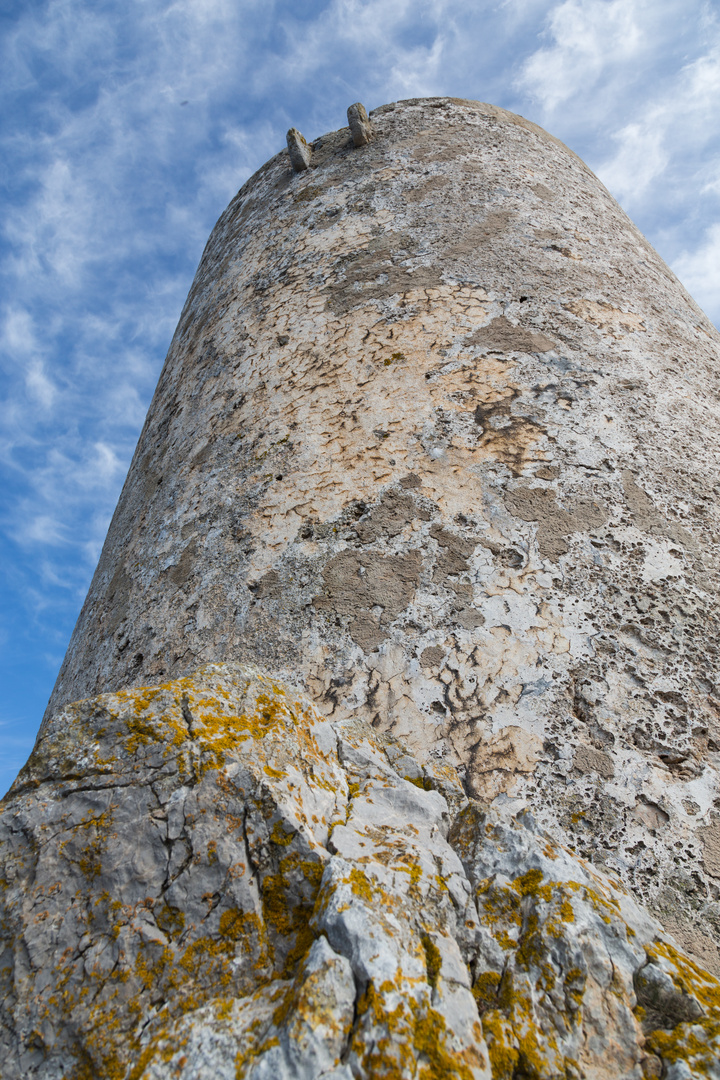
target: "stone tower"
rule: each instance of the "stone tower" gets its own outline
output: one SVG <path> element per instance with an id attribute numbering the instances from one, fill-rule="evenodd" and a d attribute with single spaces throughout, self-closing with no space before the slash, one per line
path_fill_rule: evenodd
<path id="1" fill-rule="evenodd" d="M 590 170 L 560 142 L 520 116 L 464 99 L 410 100 L 374 110 L 353 107 L 351 126 L 307 144 L 293 128 L 284 150 L 251 178 L 219 219 L 195 277 L 33 756 L 7 798 L 8 881 L 34 874 L 70 956 L 76 981 L 101 978 L 101 997 L 130 1048 L 115 1060 L 105 1043 L 88 1035 L 99 1017 L 75 998 L 72 1018 L 28 1003 L 38 993 L 33 963 L 15 959 L 6 1020 L 13 1075 L 59 1076 L 57 1061 L 87 1061 L 99 1076 L 673 1076 L 712 1055 L 720 935 L 720 686 L 717 685 L 719 335 Z M 16 867 L 19 816 L 43 863 L 40 799 L 91 834 L 70 860 L 128 919 L 106 913 L 101 931 L 89 916 L 70 929 L 46 896 L 68 860 L 60 847 L 48 848 L 44 873 Z M 418 905 L 416 936 L 380 974 L 358 942 L 381 937 L 386 911 Z M 554 962 L 568 1009 L 531 986 L 530 940 L 562 941 L 566 959 Z M 25 900 L 12 901 L 5 922 L 28 955 L 40 937 Z M 380 828 L 394 828 L 402 873 L 368 882 L 367 860 L 387 868 Z M 590 955 L 604 955 L 623 986 L 625 1006 L 610 1005 Z M 239 855 L 215 820 L 242 821 Z M 328 1013 L 307 988 L 321 978 L 336 1004 Z M 229 887 L 241 864 L 254 878 L 241 897 Z M 238 1044 L 256 1022 L 263 1033 L 240 1061 Z M 112 776 L 83 804 L 83 777 Z M 405 1007 L 409 1026 L 394 1034 L 388 1017 Z M 445 901 L 425 879 L 434 858 Z M 108 971 L 126 972 L 115 1002 Z M 175 968 L 194 979 L 190 1005 Z M 496 933 L 486 930 L 501 909 L 510 921 Z M 110 810 L 97 792 L 124 789 Z M 419 976 L 429 988 L 427 1001 L 408 988 Z M 401 1047 L 378 1059 L 383 1038 Z M 605 1025 L 593 1029 L 593 1012 L 606 1010 Z M 148 948 L 129 945 L 130 926 Z"/>

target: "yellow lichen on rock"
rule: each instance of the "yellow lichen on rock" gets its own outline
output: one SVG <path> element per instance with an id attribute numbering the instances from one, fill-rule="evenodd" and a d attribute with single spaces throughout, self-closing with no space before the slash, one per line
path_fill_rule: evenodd
<path id="1" fill-rule="evenodd" d="M 421 767 L 403 745 L 357 720 L 333 725 L 299 694 L 251 668 L 209 664 L 189 678 L 73 704 L 46 731 L 0 812 L 3 887 L 0 893 L 3 998 L 0 1032 L 9 1050 L 7 1076 L 49 1078 L 58 1061 L 73 1080 L 196 1080 L 211 1077 L 324 1075 L 338 1069 L 338 1080 L 375 1077 L 474 1080 L 577 1080 L 584 1075 L 632 1075 L 650 1053 L 668 1069 L 689 1067 L 688 1077 L 712 1076 L 719 1037 L 720 983 L 682 955 L 618 884 L 549 839 L 528 814 L 513 817 L 467 798 L 452 767 Z M 87 766 L 82 778 L 70 763 L 68 719 L 83 733 Z"/>

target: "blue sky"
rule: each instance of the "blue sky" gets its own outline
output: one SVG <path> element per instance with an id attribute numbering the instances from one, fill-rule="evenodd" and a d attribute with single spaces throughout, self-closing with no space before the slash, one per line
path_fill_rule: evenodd
<path id="1" fill-rule="evenodd" d="M 248 176 L 283 145 L 286 128 L 297 125 L 309 139 L 343 125 L 348 104 L 360 99 L 369 108 L 400 98 L 446 94 L 489 101 L 524 114 L 563 139 L 593 168 L 717 324 L 720 319 L 720 7 L 700 0 L 412 0 L 83 0 L 5 0 L 0 11 L 0 459 L 2 499 L 0 505 L 0 789 L 5 790 L 27 756 L 101 546 L 169 342 L 207 236 L 220 212 Z"/>

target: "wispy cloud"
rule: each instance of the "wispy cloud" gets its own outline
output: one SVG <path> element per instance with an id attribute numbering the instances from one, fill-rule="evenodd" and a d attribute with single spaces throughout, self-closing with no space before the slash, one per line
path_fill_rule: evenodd
<path id="1" fill-rule="evenodd" d="M 684 66 L 656 88 L 655 94 L 643 103 L 636 120 L 612 134 L 618 146 L 615 154 L 599 168 L 601 176 L 617 197 L 629 207 L 645 196 L 650 184 L 661 179 L 666 183 L 669 173 L 677 175 L 681 163 L 692 165 L 692 191 L 687 194 L 694 198 L 713 189 L 713 182 L 704 186 L 700 180 L 701 172 L 709 172 L 716 177 L 719 160 L 717 102 L 720 96 L 720 27 L 715 26 L 713 35 L 715 42 L 707 54 Z"/>
<path id="2" fill-rule="evenodd" d="M 625 126 L 613 136 L 617 144 L 617 151 L 612 159 L 600 166 L 598 171 L 608 188 L 628 206 L 642 197 L 651 183 L 662 174 L 668 163 L 668 152 L 666 148 L 666 131 L 661 127 L 643 122 L 635 122 Z"/>
<path id="3" fill-rule="evenodd" d="M 699 304 L 709 311 L 713 310 L 717 311 L 719 306 L 718 298 L 720 294 L 720 224 L 714 222 L 705 232 L 701 241 L 694 249 L 681 252 L 675 261 L 674 267 L 678 275 Z"/>
<path id="4" fill-rule="evenodd" d="M 685 5 L 669 0 L 566 0 L 547 9 L 539 46 L 524 59 L 516 76 L 516 88 L 538 106 L 540 120 L 579 150 L 713 317 L 720 320 L 720 277 L 715 269 L 713 224 L 720 214 L 720 122 L 716 105 L 720 94 L 720 24 L 715 7 L 700 0 Z"/>
<path id="5" fill-rule="evenodd" d="M 593 90 L 608 70 L 624 69 L 641 52 L 643 35 L 636 19 L 635 5 L 627 0 L 565 0 L 549 12 L 543 37 L 549 42 L 530 55 L 523 65 L 517 85 L 539 102 L 546 113 L 551 113 L 582 90 L 584 95 Z"/>

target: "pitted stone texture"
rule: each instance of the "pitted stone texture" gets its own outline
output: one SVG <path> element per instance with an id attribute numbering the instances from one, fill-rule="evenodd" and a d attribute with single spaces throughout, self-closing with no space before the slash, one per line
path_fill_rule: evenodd
<path id="1" fill-rule="evenodd" d="M 347 128 L 315 141 L 309 169 L 296 175 L 284 150 L 250 179 L 220 219 L 209 241 L 171 347 L 104 550 L 48 711 L 79 697 L 180 675 L 209 660 L 255 662 L 303 684 L 329 718 L 361 718 L 402 738 L 422 763 L 438 759 L 460 769 L 468 789 L 479 797 L 516 796 L 585 856 L 615 872 L 718 969 L 719 892 L 711 840 L 719 812 L 720 712 L 717 603 L 719 335 L 596 178 L 567 148 L 532 124 L 492 106 L 443 98 L 375 109 L 371 142 L 357 151 Z"/>
<path id="2" fill-rule="evenodd" d="M 673 1078 L 719 1077 L 720 983 L 682 954 L 620 885 L 553 841 L 528 815 L 488 807 L 466 797 L 455 771 L 446 765 L 422 766 L 400 743 L 355 720 L 332 724 L 292 688 L 239 665 L 208 665 L 191 678 L 78 702 L 55 715 L 0 812 L 0 1052 L 3 1080 L 51 1080 L 90 1076 L 103 1080 L 311 1080 L 417 1076 L 472 1080 L 555 1079 L 641 1080 L 654 1060 Z"/>

